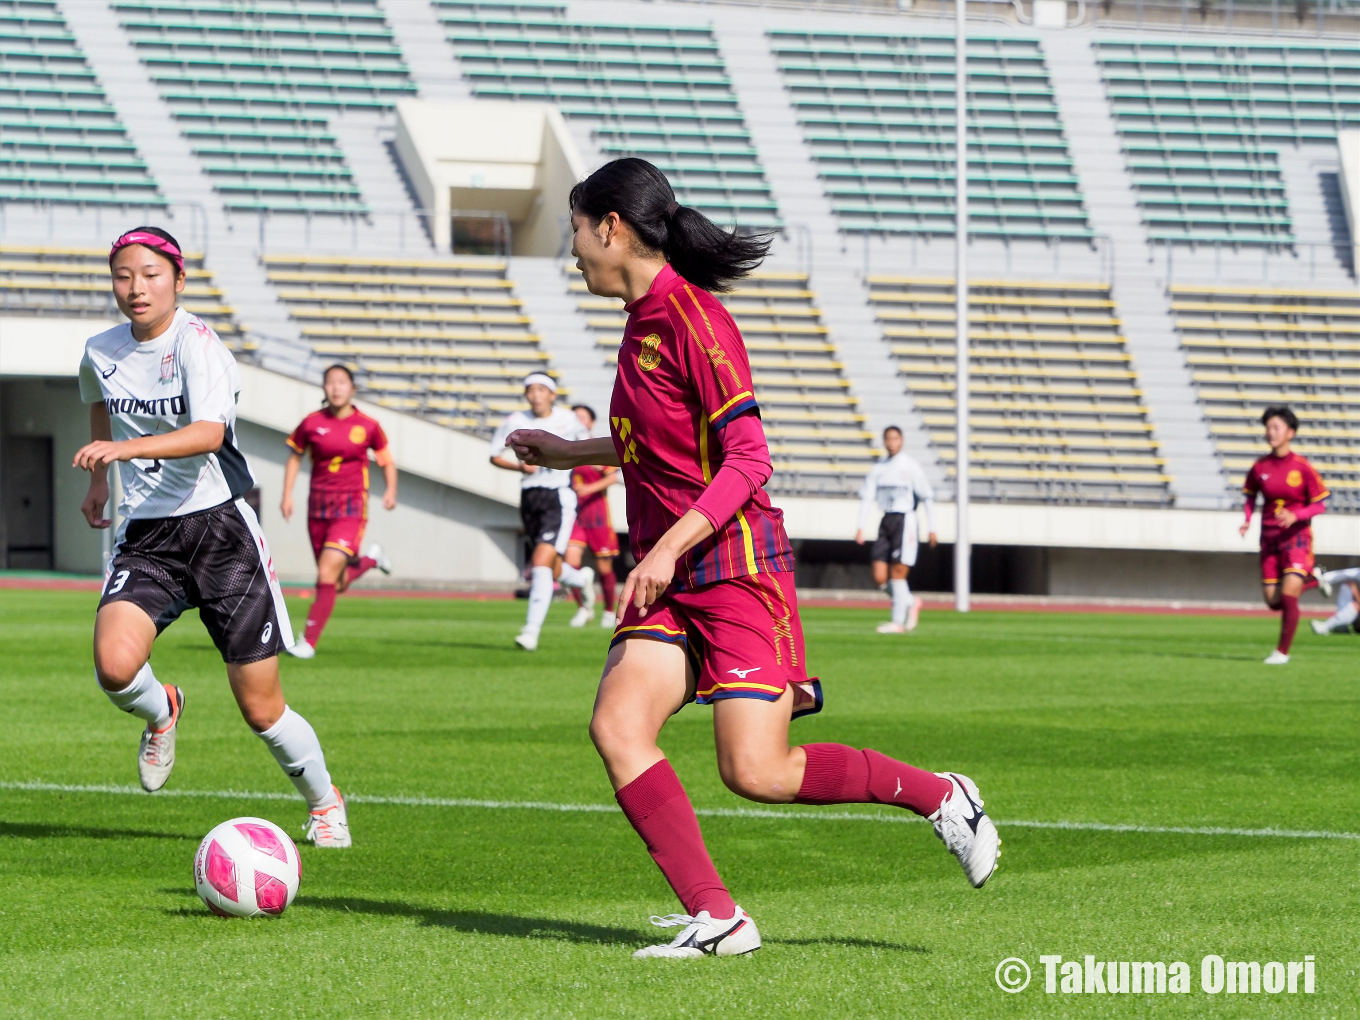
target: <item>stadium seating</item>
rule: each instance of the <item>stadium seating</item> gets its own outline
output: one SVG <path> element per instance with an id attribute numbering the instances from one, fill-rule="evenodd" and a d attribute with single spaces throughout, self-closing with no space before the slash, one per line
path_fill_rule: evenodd
<path id="1" fill-rule="evenodd" d="M 1170 288 L 1176 322 L 1204 411 L 1234 489 L 1254 460 L 1266 452 L 1259 417 L 1267 406 L 1283 404 L 1293 407 L 1303 423 L 1294 446 L 1319 468 L 1333 493 L 1334 507 L 1360 510 L 1360 349 L 1360 294 L 1355 291 L 1293 290 L 1252 287 L 1177 285 Z"/>
<path id="2" fill-rule="evenodd" d="M 804 273 L 764 271 L 742 280 L 731 292 L 719 295 L 743 332 L 774 467 L 769 490 L 788 494 L 844 495 L 857 491 L 876 454 L 849 384 L 836 357 Z M 617 350 L 626 319 L 620 300 L 590 296 L 576 269 L 567 267 L 568 284 L 597 339 L 597 344 L 608 364 L 617 364 Z"/>
<path id="3" fill-rule="evenodd" d="M 229 209 L 309 213 L 364 213 L 365 205 L 326 117 L 340 110 L 384 110 L 415 89 L 376 0 L 113 0 L 114 6 L 158 88 Z"/>
<path id="4" fill-rule="evenodd" d="M 953 40 L 945 35 L 782 31 L 769 31 L 770 41 L 828 195 L 844 230 L 953 235 L 954 146 L 955 117 Z M 968 62 L 970 81 L 969 229 L 976 237 L 1089 239 L 1092 235 L 1038 41 L 1014 36 L 970 35 Z"/>
<path id="5" fill-rule="evenodd" d="M 0 0 L 0 201 L 78 203 L 96 205 L 157 207 L 166 203 L 150 173 L 127 134 L 53 0 Z"/>
<path id="6" fill-rule="evenodd" d="M 122 320 L 111 291 L 108 249 L 2 244 L 0 248 L 0 315 L 72 317 Z M 224 304 L 221 291 L 215 284 L 213 275 L 204 268 L 201 253 L 185 253 L 187 282 L 178 304 L 205 320 L 234 351 L 253 350 L 256 345 L 247 336 L 247 327 L 235 320 L 235 309 Z"/>
<path id="7" fill-rule="evenodd" d="M 521 380 L 529 371 L 555 373 L 506 276 L 505 260 L 487 258 L 419 259 L 297 255 L 269 255 L 263 259 L 269 279 L 314 350 L 320 355 L 349 365 L 359 376 L 360 389 L 383 406 L 416 413 L 444 425 L 489 436 L 507 412 L 524 408 Z"/>
<path id="8" fill-rule="evenodd" d="M 665 171 L 675 185 L 680 202 L 699 209 L 720 222 L 754 227 L 779 225 L 779 216 L 712 32 L 708 28 L 578 21 L 566 18 L 564 8 L 556 5 L 433 0 L 466 76 L 479 97 L 554 102 L 566 116 L 588 121 L 601 152 L 607 157 L 638 156 L 650 160 Z"/>
<path id="9" fill-rule="evenodd" d="M 1093 503 L 1158 504 L 1169 502 L 1169 479 L 1157 448 L 1107 284 L 983 281 L 970 283 L 970 425 L 972 493 L 979 498 Z M 954 366 L 956 360 L 953 279 L 870 276 L 870 297 L 907 389 L 928 429 L 934 449 L 953 475 L 955 432 Z"/>
<path id="10" fill-rule="evenodd" d="M 1315 43 L 1159 41 L 1108 38 L 1094 43 L 1151 238 L 1176 243 L 1287 246 L 1293 242 L 1293 229 L 1281 179 L 1277 151 L 1279 146 L 1312 143 L 1334 144 L 1338 129 L 1360 126 L 1360 46 Z"/>

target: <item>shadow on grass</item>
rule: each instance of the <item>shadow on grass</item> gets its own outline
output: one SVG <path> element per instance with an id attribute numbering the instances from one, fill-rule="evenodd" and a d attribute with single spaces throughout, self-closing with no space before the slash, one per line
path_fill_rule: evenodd
<path id="1" fill-rule="evenodd" d="M 511 641 L 498 644 L 448 640 L 405 640 L 367 639 L 366 643 L 378 645 L 383 644 L 398 646 L 405 648 L 462 649 L 470 649 L 514 654 L 520 652 Z"/>
<path id="2" fill-rule="evenodd" d="M 812 938 L 773 938 L 763 939 L 764 942 L 774 945 L 799 946 L 831 946 L 866 949 L 879 949 L 918 954 L 930 954 L 932 950 L 924 946 L 896 943 L 858 937 L 824 936 Z"/>
<path id="3" fill-rule="evenodd" d="M 198 841 L 199 837 L 186 834 L 139 830 L 114 829 L 60 824 L 18 823 L 0 822 L 0 838 L 9 837 L 39 839 L 77 838 L 96 839 L 153 839 Z"/>
<path id="4" fill-rule="evenodd" d="M 299 897 L 294 907 L 310 908 L 362 914 L 416 918 L 428 926 L 448 928 L 467 933 L 598 944 L 645 944 L 649 941 L 634 930 L 547 918 L 526 917 L 477 911 L 443 910 L 399 902 L 333 897 Z"/>

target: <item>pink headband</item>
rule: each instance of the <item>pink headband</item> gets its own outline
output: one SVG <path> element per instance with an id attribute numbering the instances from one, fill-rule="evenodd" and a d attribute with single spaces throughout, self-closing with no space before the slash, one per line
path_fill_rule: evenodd
<path id="1" fill-rule="evenodd" d="M 121 235 L 113 244 L 110 251 L 110 265 L 118 250 L 131 245 L 142 245 L 157 251 L 169 258 L 181 273 L 184 269 L 184 257 L 177 245 L 155 234 L 134 230 Z"/>

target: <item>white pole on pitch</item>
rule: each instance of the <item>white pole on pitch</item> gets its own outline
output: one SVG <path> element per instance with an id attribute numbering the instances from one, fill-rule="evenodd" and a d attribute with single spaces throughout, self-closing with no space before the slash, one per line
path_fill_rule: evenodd
<path id="1" fill-rule="evenodd" d="M 957 520 L 954 553 L 955 609 L 960 612 L 968 612 L 970 607 L 971 538 L 969 528 L 969 368 L 967 247 L 968 237 L 967 187 L 968 173 L 967 150 L 967 85 L 966 0 L 956 0 L 955 30 L 956 52 L 955 99 L 956 107 L 956 414 L 956 500 Z"/>

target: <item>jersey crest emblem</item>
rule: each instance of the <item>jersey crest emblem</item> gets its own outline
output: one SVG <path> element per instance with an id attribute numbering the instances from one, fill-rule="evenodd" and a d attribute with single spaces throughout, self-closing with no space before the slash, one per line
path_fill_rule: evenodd
<path id="1" fill-rule="evenodd" d="M 172 380 L 174 376 L 174 351 L 172 350 L 163 357 L 160 364 L 160 380 L 163 382 L 168 382 Z"/>
<path id="2" fill-rule="evenodd" d="M 661 358 L 659 350 L 662 341 L 658 334 L 653 333 L 640 340 L 642 349 L 638 356 L 639 367 L 644 371 L 652 371 L 661 364 Z"/>
<path id="3" fill-rule="evenodd" d="M 1298 470 L 1291 470 L 1286 477 L 1286 484 L 1292 487 L 1296 487 L 1302 485 L 1302 473 Z"/>
<path id="4" fill-rule="evenodd" d="M 355 444 L 361 444 L 365 442 L 367 438 L 367 430 L 361 425 L 354 425 L 349 432 L 349 440 Z"/>

